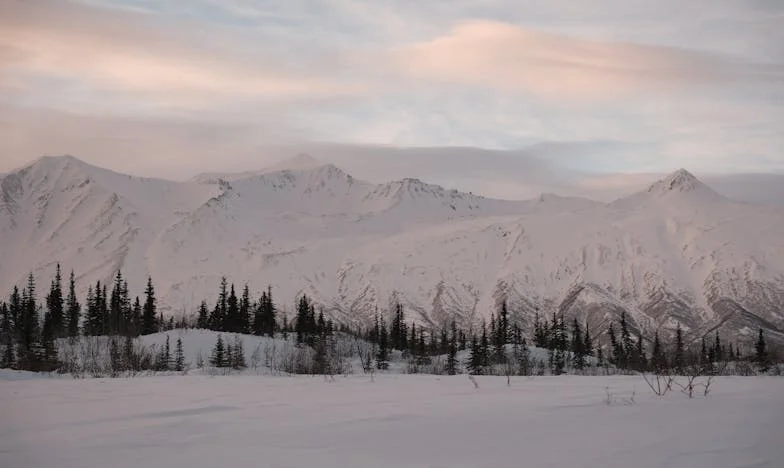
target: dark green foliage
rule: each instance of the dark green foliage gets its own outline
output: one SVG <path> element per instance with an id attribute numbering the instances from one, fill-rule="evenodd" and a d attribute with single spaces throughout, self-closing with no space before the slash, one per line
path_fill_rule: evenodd
<path id="1" fill-rule="evenodd" d="M 161 349 L 156 359 L 156 364 L 155 368 L 159 371 L 165 371 L 172 370 L 172 362 L 170 346 L 170 339 L 167 333 L 165 344 Z"/>
<path id="2" fill-rule="evenodd" d="M 408 333 L 402 305 L 398 302 L 395 306 L 395 312 L 390 329 L 390 345 L 392 349 L 396 349 L 402 351 L 406 351 L 408 348 Z"/>
<path id="3" fill-rule="evenodd" d="M 701 342 L 700 357 L 700 361 L 699 359 L 700 364 L 705 364 L 709 362 L 710 362 L 708 350 L 707 349 L 705 337 L 703 335 Z"/>
<path id="4" fill-rule="evenodd" d="M 468 372 L 473 375 L 482 375 L 484 372 L 484 367 L 482 363 L 483 359 L 482 358 L 481 348 L 477 338 L 474 334 L 471 339 L 469 361 L 467 364 Z"/>
<path id="5" fill-rule="evenodd" d="M 506 345 L 509 341 L 509 325 L 507 303 L 504 299 L 501 305 L 498 318 L 495 322 L 493 337 L 495 363 L 502 364 L 506 363 L 506 353 L 505 349 Z"/>
<path id="6" fill-rule="evenodd" d="M 215 345 L 212 351 L 210 359 L 210 364 L 214 367 L 224 367 L 228 364 L 225 345 L 221 335 L 219 334 Z"/>
<path id="7" fill-rule="evenodd" d="M 417 344 L 415 356 L 415 361 L 417 365 L 422 365 L 429 364 L 430 360 L 427 349 L 424 330 L 420 328 L 419 331 L 419 338 L 414 340 Z M 414 330 L 412 327 L 412 331 Z"/>
<path id="8" fill-rule="evenodd" d="M 297 343 L 312 345 L 318 333 L 318 326 L 315 313 L 315 308 L 306 295 L 303 295 L 299 301 L 297 309 L 297 315 L 295 325 L 295 330 L 297 337 Z"/>
<path id="9" fill-rule="evenodd" d="M 376 365 L 378 369 L 383 370 L 388 369 L 389 363 L 389 337 L 384 318 L 381 316 L 379 324 L 379 330 L 378 347 L 376 355 Z"/>
<path id="10" fill-rule="evenodd" d="M 175 365 L 174 370 L 181 372 L 185 369 L 185 361 L 183 348 L 182 339 L 178 337 L 176 344 L 175 353 Z"/>
<path id="11" fill-rule="evenodd" d="M 563 317 L 558 318 L 554 312 L 553 316 L 550 335 L 549 360 L 551 371 L 553 375 L 559 375 L 564 373 L 566 362 L 566 355 L 568 347 L 566 329 Z"/>
<path id="12" fill-rule="evenodd" d="M 259 336 L 264 335 L 273 336 L 276 330 L 276 309 L 273 302 L 271 287 L 268 287 L 267 291 L 262 293 L 261 297 L 255 309 L 253 325 L 253 334 Z"/>
<path id="13" fill-rule="evenodd" d="M 233 342 L 227 346 L 226 360 L 223 367 L 230 367 L 237 370 L 245 368 L 246 364 L 243 341 L 239 335 L 235 335 Z"/>
<path id="14" fill-rule="evenodd" d="M 583 342 L 583 349 L 586 356 L 593 356 L 594 354 L 593 347 L 593 343 L 588 326 L 586 324 L 586 327 Z"/>
<path id="15" fill-rule="evenodd" d="M 451 330 L 451 335 L 448 346 L 447 360 L 446 361 L 445 370 L 448 375 L 456 375 L 458 372 L 458 362 L 457 358 L 458 344 L 458 337 L 457 328 L 455 323 L 453 320 Z"/>
<path id="16" fill-rule="evenodd" d="M 490 353 L 489 342 L 486 325 L 483 320 L 482 327 L 482 333 L 479 344 L 480 348 L 480 361 L 483 372 L 490 365 Z"/>
<path id="17" fill-rule="evenodd" d="M 763 330 L 760 327 L 759 331 L 758 338 L 755 344 L 755 361 L 759 367 L 762 372 L 766 372 L 769 370 L 770 366 L 769 358 L 767 350 L 766 342 L 765 342 Z"/>
<path id="18" fill-rule="evenodd" d="M 583 370 L 587 364 L 584 337 L 580 324 L 575 317 L 572 324 L 572 340 L 571 344 L 572 362 L 573 367 L 578 370 Z"/>
<path id="19" fill-rule="evenodd" d="M 522 334 L 522 331 L 518 325 L 514 325 L 512 335 L 513 333 L 513 355 L 517 364 L 517 373 L 524 376 L 531 375 L 532 371 L 530 359 L 530 353 L 525 339 Z"/>
<path id="20" fill-rule="evenodd" d="M 725 359 L 723 346 L 722 347 L 719 335 L 717 330 L 715 337 L 713 348 L 713 362 L 719 362 Z"/>
<path id="21" fill-rule="evenodd" d="M 643 339 L 642 335 L 638 333 L 637 342 L 637 348 L 635 354 L 635 358 L 636 370 L 641 371 L 645 371 L 647 368 L 647 357 L 644 350 L 643 345 Z"/>
<path id="22" fill-rule="evenodd" d="M 13 321 L 12 321 L 10 309 L 5 302 L 0 302 L 0 346 L 2 346 L 2 355 L 0 355 L 0 368 L 15 368 L 14 338 Z"/>
<path id="23" fill-rule="evenodd" d="M 549 333 L 547 324 L 546 319 L 544 323 L 541 322 L 538 312 L 535 316 L 534 329 L 534 346 L 541 348 L 549 348 Z"/>
<path id="24" fill-rule="evenodd" d="M 682 372 L 684 368 L 685 362 L 684 345 L 682 331 L 679 323 L 676 330 L 675 350 L 674 348 L 672 367 L 676 372 Z"/>
<path id="25" fill-rule="evenodd" d="M 157 314 L 157 301 L 155 296 L 155 292 L 151 277 L 148 277 L 147 285 L 145 291 L 145 300 L 142 312 L 142 321 L 141 334 L 144 335 L 152 334 L 158 332 L 158 321 L 156 320 Z"/>
<path id="26" fill-rule="evenodd" d="M 67 336 L 72 337 L 78 336 L 81 316 L 81 306 L 77 298 L 75 290 L 75 285 L 74 272 L 71 271 L 69 279 L 69 288 L 67 300 L 66 319 Z"/>
<path id="27" fill-rule="evenodd" d="M 209 328 L 209 310 L 208 312 L 206 301 L 202 300 L 199 307 L 197 314 L 197 328 L 204 329 Z"/>
<path id="28" fill-rule="evenodd" d="M 251 303 L 248 284 L 245 284 L 243 290 L 239 305 L 239 313 L 237 322 L 238 322 L 237 328 L 239 333 L 248 333 L 252 330 L 250 326 L 251 320 Z"/>
<path id="29" fill-rule="evenodd" d="M 210 323 L 210 329 L 220 331 L 226 331 L 225 325 L 227 320 L 228 298 L 228 286 L 226 277 L 222 277 L 220 283 L 219 296 L 209 321 Z"/>
<path id="30" fill-rule="evenodd" d="M 105 288 L 99 280 L 93 288 L 89 288 L 87 296 L 87 309 L 83 331 L 85 335 L 90 336 L 104 335 L 106 328 L 106 322 L 108 313 L 105 292 Z"/>
<path id="31" fill-rule="evenodd" d="M 50 291 L 46 298 L 47 310 L 45 318 L 45 328 L 49 328 L 44 335 L 52 339 L 59 338 L 66 335 L 65 324 L 65 312 L 60 265 L 58 263 L 56 267 L 56 272 L 55 277 L 51 284 Z"/>
<path id="32" fill-rule="evenodd" d="M 240 333 L 240 313 L 238 300 L 233 282 L 230 287 L 230 292 L 227 301 L 227 307 L 224 325 L 221 330 L 234 333 Z"/>
<path id="33" fill-rule="evenodd" d="M 663 373 L 667 368 L 667 361 L 665 353 L 660 341 L 658 331 L 655 332 L 652 352 L 650 366 L 653 371 L 659 373 Z"/>

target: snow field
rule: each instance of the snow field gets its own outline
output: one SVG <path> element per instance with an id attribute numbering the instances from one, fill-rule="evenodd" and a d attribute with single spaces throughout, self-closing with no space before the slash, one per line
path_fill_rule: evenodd
<path id="1" fill-rule="evenodd" d="M 0 377 L 0 466 L 14 468 L 45 467 L 78 468 L 259 466 L 272 467 L 556 467 L 639 468 L 656 467 L 725 468 L 784 466 L 784 380 L 777 378 L 716 378 L 710 397 L 689 399 L 678 391 L 662 398 L 652 395 L 640 377 L 517 377 L 507 386 L 505 377 L 477 377 L 480 388 L 476 389 L 465 375 L 447 377 L 377 374 L 373 382 L 364 375 L 338 376 L 332 383 L 319 376 L 282 377 L 242 375 L 212 377 L 205 375 L 144 377 L 132 379 L 104 379 L 34 378 L 28 374 L 5 371 Z M 605 404 L 605 388 L 609 390 L 618 404 Z M 622 404 L 634 394 L 634 404 Z"/>

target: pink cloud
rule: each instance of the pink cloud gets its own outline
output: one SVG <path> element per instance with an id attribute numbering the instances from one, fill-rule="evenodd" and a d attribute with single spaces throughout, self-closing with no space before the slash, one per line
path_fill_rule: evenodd
<path id="1" fill-rule="evenodd" d="M 780 67 L 744 63 L 722 56 L 683 49 L 635 44 L 593 41 L 531 30 L 496 21 L 471 21 L 456 26 L 447 34 L 428 41 L 406 46 L 395 51 L 396 65 L 411 76 L 450 83 L 487 86 L 510 91 L 522 91 L 549 97 L 594 98 L 617 97 L 657 88 L 671 89 L 689 85 L 717 84 L 748 80 L 784 81 L 784 70 Z"/>

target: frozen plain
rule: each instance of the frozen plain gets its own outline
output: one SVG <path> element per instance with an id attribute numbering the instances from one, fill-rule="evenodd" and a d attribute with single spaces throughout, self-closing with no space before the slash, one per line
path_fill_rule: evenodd
<path id="1" fill-rule="evenodd" d="M 32 378 L 28 375 L 5 371 L 0 376 L 0 466 L 5 468 L 204 467 L 227 466 L 302 467 L 598 467 L 781 468 L 784 464 L 784 379 L 772 377 L 715 379 L 710 396 L 690 399 L 678 391 L 661 398 L 653 395 L 640 377 L 517 377 L 507 386 L 505 377 L 477 377 L 480 387 L 476 390 L 466 376 L 376 375 L 373 383 L 367 375 L 337 376 L 332 383 L 321 377 L 307 377 L 179 375 L 117 379 Z M 606 386 L 614 402 L 606 404 Z M 624 404 L 634 393 L 634 404 Z"/>

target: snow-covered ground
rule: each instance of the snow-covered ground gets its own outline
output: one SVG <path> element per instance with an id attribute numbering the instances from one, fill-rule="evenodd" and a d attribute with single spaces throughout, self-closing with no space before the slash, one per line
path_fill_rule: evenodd
<path id="1" fill-rule="evenodd" d="M 365 376 L 336 377 L 335 382 L 325 382 L 322 377 L 220 376 L 195 375 L 115 379 L 28 378 L 26 373 L 0 372 L 0 466 L 10 468 L 46 467 L 77 468 L 262 466 L 267 467 L 577 467 L 618 468 L 673 467 L 784 467 L 784 380 L 779 378 L 720 378 L 715 381 L 710 397 L 690 399 L 678 392 L 661 398 L 653 396 L 640 377 L 555 377 L 515 378 L 508 387 L 504 377 L 478 377 L 478 389 L 464 376 L 445 377 L 377 374 L 373 383 Z M 615 403 L 606 405 L 605 387 L 609 387 Z M 624 404 L 634 394 L 634 404 Z"/>

